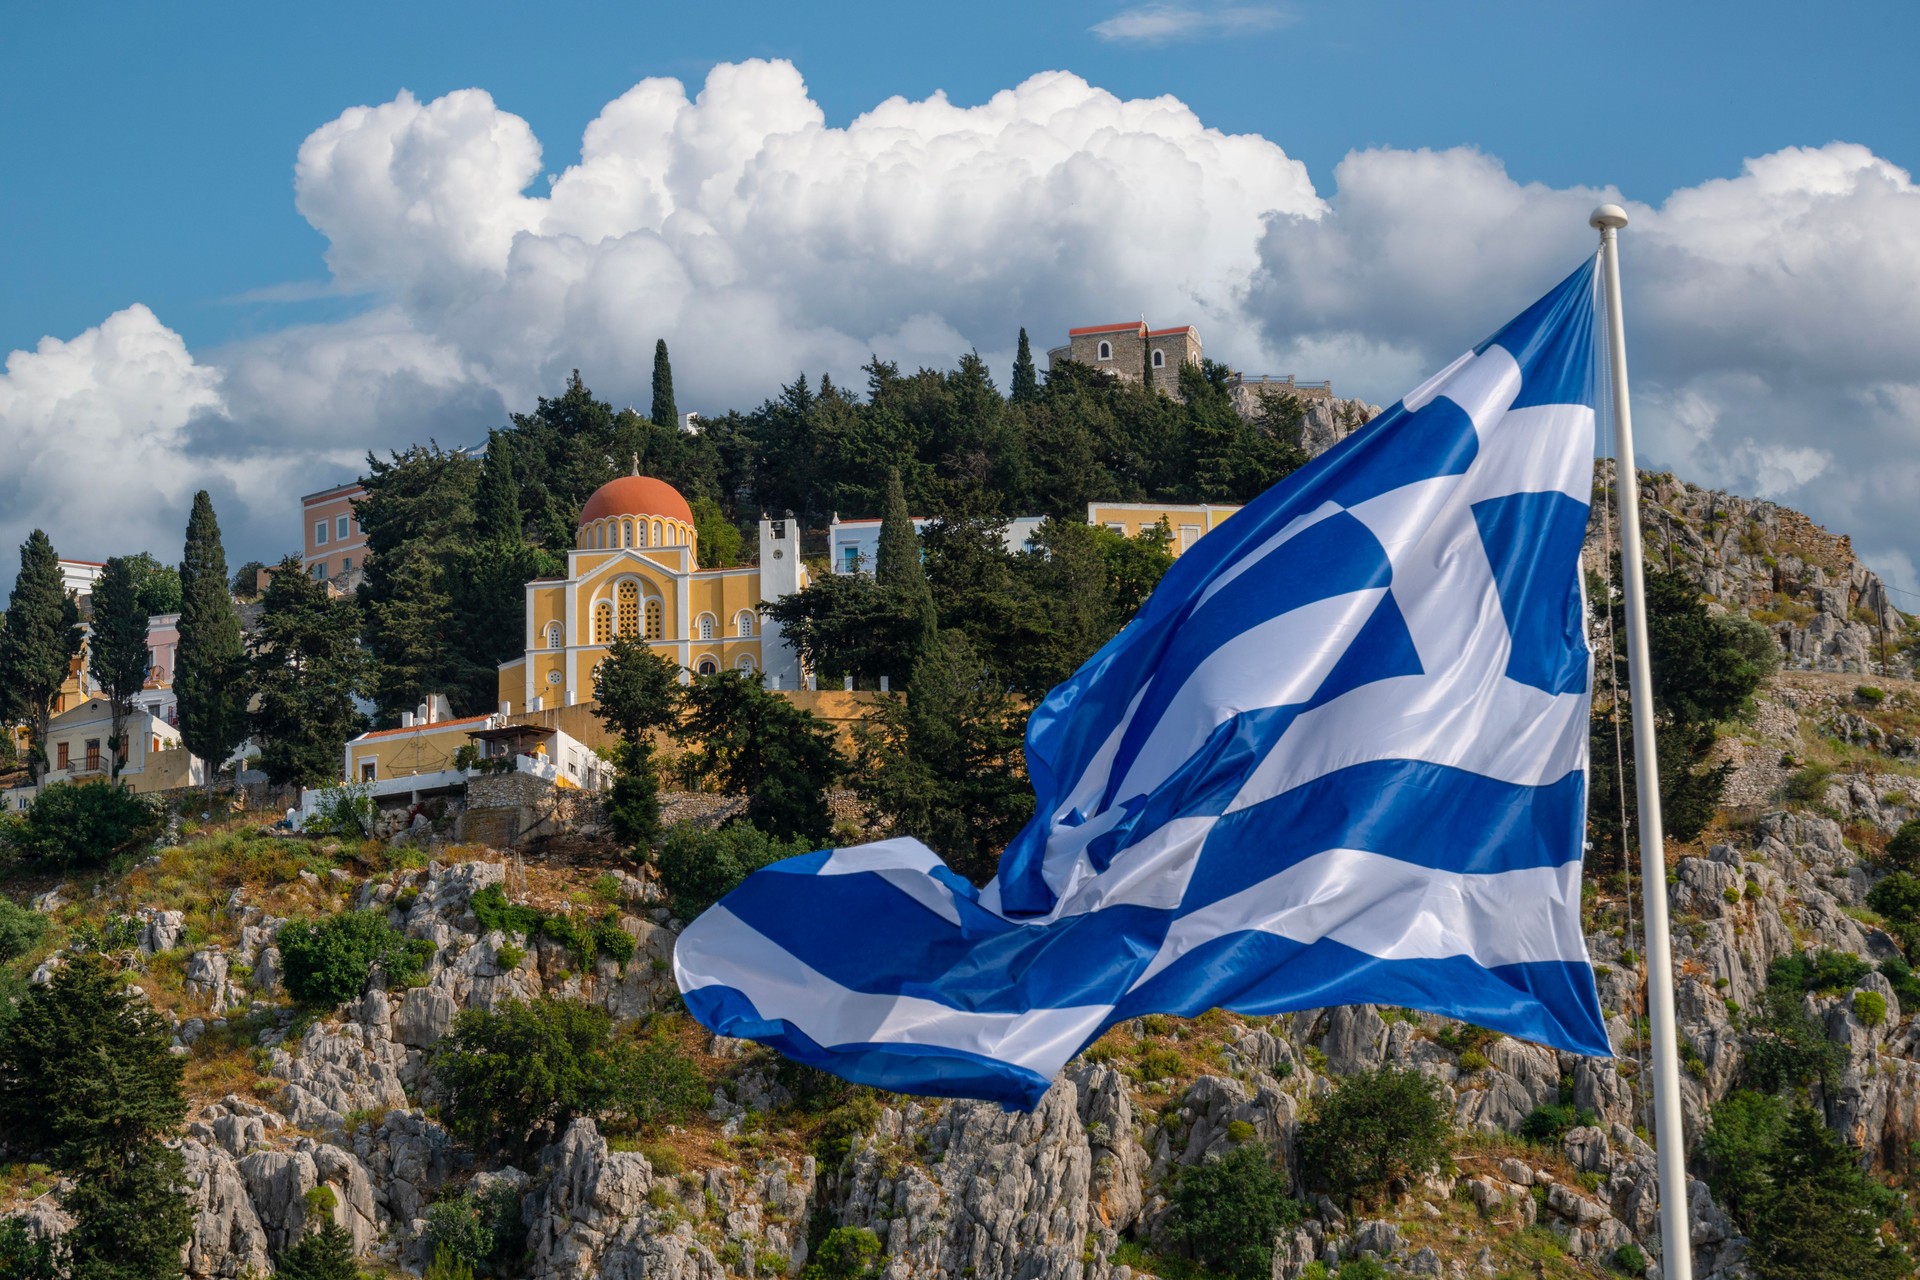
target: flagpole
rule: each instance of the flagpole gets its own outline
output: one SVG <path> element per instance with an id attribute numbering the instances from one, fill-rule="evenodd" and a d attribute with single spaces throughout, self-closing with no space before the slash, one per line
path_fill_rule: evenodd
<path id="1" fill-rule="evenodd" d="M 1649 1024 L 1651 1032 L 1654 1111 L 1664 1280 L 1692 1280 L 1686 1173 L 1663 828 L 1660 803 L 1640 527 L 1618 263 L 1617 231 L 1629 221 L 1620 206 L 1606 203 L 1592 212 L 1589 225 L 1599 230 L 1612 413 L 1615 427 L 1616 489 L 1621 540 L 1620 561 L 1625 608 L 1644 911 Z"/>

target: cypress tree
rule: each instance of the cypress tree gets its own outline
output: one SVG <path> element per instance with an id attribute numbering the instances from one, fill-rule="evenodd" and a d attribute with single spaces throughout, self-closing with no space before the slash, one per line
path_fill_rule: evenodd
<path id="1" fill-rule="evenodd" d="M 254 737 L 262 747 L 260 765 L 274 783 L 311 786 L 338 777 L 342 746 L 362 723 L 351 696 L 364 683 L 368 660 L 359 645 L 360 614 L 352 599 L 331 597 L 324 585 L 303 574 L 298 556 L 289 556 L 278 565 L 265 596 L 258 627 L 249 640 L 252 674 L 260 699 L 250 718 Z"/>
<path id="2" fill-rule="evenodd" d="M 915 652 L 930 638 L 936 627 L 935 605 L 921 557 L 920 542 L 913 525 L 899 471 L 895 468 L 889 475 L 885 507 L 879 537 L 876 560 L 876 579 L 880 586 L 895 597 L 901 609 L 910 620 Z"/>
<path id="3" fill-rule="evenodd" d="M 127 722 L 151 664 L 148 643 L 148 612 L 143 602 L 144 576 L 130 557 L 110 557 L 93 589 L 89 669 L 93 679 L 111 702 L 111 721 L 108 742 L 112 776 L 117 779 L 121 769 Z"/>
<path id="4" fill-rule="evenodd" d="M 361 1273 L 356 1263 L 350 1234 L 333 1220 L 326 1218 L 317 1229 L 303 1235 L 276 1259 L 274 1274 L 284 1280 L 357 1280 Z"/>
<path id="5" fill-rule="evenodd" d="M 481 539 L 518 543 L 524 538 L 520 501 L 520 488 L 507 450 L 500 448 L 497 439 L 489 449 L 481 470 L 474 504 L 477 531 Z"/>
<path id="6" fill-rule="evenodd" d="M 181 570 L 182 596 L 174 686 L 179 706 L 180 731 L 187 749 L 207 764 L 209 792 L 216 772 L 246 737 L 245 657 L 239 620 L 231 599 L 229 578 L 217 520 L 207 491 L 197 492 L 187 527 Z"/>
<path id="7" fill-rule="evenodd" d="M 0 633 L 0 696 L 9 702 L 10 719 L 16 716 L 26 719 L 30 736 L 28 763 L 31 782 L 37 784 L 47 771 L 45 740 L 54 704 L 82 642 L 76 602 L 64 587 L 56 553 L 45 532 L 35 528 L 21 547 L 21 567 L 7 606 L 5 631 Z"/>
<path id="8" fill-rule="evenodd" d="M 1019 331 L 1017 351 L 1011 377 L 1010 398 L 1014 403 L 1029 403 L 1039 398 L 1038 378 L 1027 332 L 1023 326 Z"/>
<path id="9" fill-rule="evenodd" d="M 652 382 L 651 421 L 658 427 L 675 431 L 678 427 L 678 412 L 674 394 L 672 374 L 667 347 L 663 338 L 656 341 Z"/>

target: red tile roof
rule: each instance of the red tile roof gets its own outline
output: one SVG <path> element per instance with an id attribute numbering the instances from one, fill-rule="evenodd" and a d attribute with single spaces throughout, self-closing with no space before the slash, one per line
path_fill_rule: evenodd
<path id="1" fill-rule="evenodd" d="M 1196 332 L 1194 326 L 1187 325 L 1170 328 L 1149 331 L 1147 336 L 1152 337 L 1165 336 L 1179 334 L 1187 334 Z"/>
<path id="2" fill-rule="evenodd" d="M 1069 328 L 1069 337 L 1109 332 L 1133 330 L 1144 332 L 1146 327 L 1142 321 L 1130 322 L 1073 328 Z"/>

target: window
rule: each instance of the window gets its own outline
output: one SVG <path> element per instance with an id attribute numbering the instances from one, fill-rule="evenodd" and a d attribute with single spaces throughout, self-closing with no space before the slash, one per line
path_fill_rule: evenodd
<path id="1" fill-rule="evenodd" d="M 843 573 L 852 574 L 858 572 L 860 557 L 859 547 L 850 545 L 844 548 L 844 564 Z"/>
<path id="2" fill-rule="evenodd" d="M 546 631 L 546 641 L 548 649 L 561 649 L 563 645 L 563 628 L 561 623 L 556 621 L 548 624 Z"/>
<path id="3" fill-rule="evenodd" d="M 752 610 L 742 610 L 736 617 L 736 632 L 739 637 L 752 637 L 755 633 L 755 616 Z"/>
<path id="4" fill-rule="evenodd" d="M 323 560 L 314 563 L 311 568 L 311 572 L 312 576 L 315 581 L 324 581 L 327 576 L 326 567 L 326 562 Z"/>
<path id="5" fill-rule="evenodd" d="M 1164 351 L 1156 350 L 1152 352 L 1151 363 L 1154 368 L 1161 368 L 1165 367 L 1165 355 Z"/>
<path id="6" fill-rule="evenodd" d="M 701 675 L 712 675 L 717 673 L 717 663 L 710 657 L 702 657 L 697 664 L 697 672 Z"/>
<path id="7" fill-rule="evenodd" d="M 64 741 L 57 744 L 56 753 L 56 767 L 63 770 L 70 768 L 70 744 Z"/>
<path id="8" fill-rule="evenodd" d="M 1127 530 L 1123 522 L 1109 522 L 1104 526 L 1110 531 L 1117 534 L 1125 535 Z"/>
<path id="9" fill-rule="evenodd" d="M 698 622 L 698 639 L 705 641 L 714 640 L 716 629 L 716 621 L 710 614 L 702 614 Z"/>
<path id="10" fill-rule="evenodd" d="M 663 613 L 662 602 L 656 598 L 649 598 L 645 604 L 645 638 L 649 640 L 658 640 L 662 638 L 663 628 Z"/>
<path id="11" fill-rule="evenodd" d="M 350 573 L 353 566 L 353 562 L 351 557 L 343 557 L 341 561 L 341 571 L 342 575 Z"/>
<path id="12" fill-rule="evenodd" d="M 339 541 L 348 538 L 350 518 L 344 514 L 335 518 L 335 536 Z"/>
<path id="13" fill-rule="evenodd" d="M 376 780 L 377 764 L 376 759 L 365 759 L 360 762 L 360 781 L 365 782 L 372 782 Z"/>
<path id="14" fill-rule="evenodd" d="M 329 541 L 328 534 L 328 522 L 323 519 L 315 522 L 314 529 L 314 544 L 323 545 Z"/>
<path id="15" fill-rule="evenodd" d="M 1180 544 L 1183 551 L 1191 548 L 1197 541 L 1201 534 L 1201 528 L 1197 525 L 1187 525 L 1183 524 L 1180 528 Z"/>
<path id="16" fill-rule="evenodd" d="M 742 655 L 738 660 L 736 666 L 739 671 L 750 674 L 755 670 L 755 663 L 752 655 Z"/>
<path id="17" fill-rule="evenodd" d="M 633 523 L 629 521 L 623 521 L 621 526 L 622 546 L 631 547 L 635 545 Z"/>
<path id="18" fill-rule="evenodd" d="M 98 771 L 101 766 L 101 752 L 99 739 L 87 739 L 85 745 L 86 767 L 87 771 Z"/>
<path id="19" fill-rule="evenodd" d="M 643 547 L 649 545 L 647 534 L 647 527 L 645 521 L 637 522 L 636 529 L 636 536 L 635 545 Z"/>
<path id="20" fill-rule="evenodd" d="M 654 520 L 650 526 L 652 545 L 661 546 L 667 545 L 663 539 L 661 522 Z"/>
<path id="21" fill-rule="evenodd" d="M 610 643 L 613 637 L 613 608 L 610 602 L 602 600 L 595 606 L 593 633 L 594 643 L 602 645 Z"/>
<path id="22" fill-rule="evenodd" d="M 618 634 L 623 637 L 632 636 L 638 633 L 638 607 L 639 595 L 637 583 L 630 580 L 619 583 L 616 593 L 618 608 Z"/>
<path id="23" fill-rule="evenodd" d="M 1103 340 L 1098 344 L 1097 353 L 1098 358 L 1102 360 L 1107 360 L 1112 358 L 1112 350 L 1111 343 Z"/>

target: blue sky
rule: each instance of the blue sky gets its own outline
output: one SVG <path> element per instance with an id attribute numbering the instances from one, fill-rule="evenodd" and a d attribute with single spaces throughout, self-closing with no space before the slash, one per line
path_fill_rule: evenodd
<path id="1" fill-rule="evenodd" d="M 14 6 L 0 41 L 0 389 L 0 548 L 41 524 L 65 553 L 90 558 L 143 548 L 172 559 L 194 489 L 211 489 L 236 558 L 278 556 L 298 539 L 297 494 L 354 476 L 367 450 L 475 439 L 578 369 L 614 403 L 645 403 L 654 338 L 669 340 L 683 409 L 749 408 L 801 371 L 854 379 L 868 355 L 941 366 L 976 348 L 1003 374 L 1020 325 L 1048 346 L 1067 325 L 1133 317 L 1200 325 L 1208 353 L 1247 371 L 1332 379 L 1338 391 L 1384 404 L 1559 280 L 1592 244 L 1584 214 L 1603 197 L 1626 201 L 1629 326 L 1643 456 L 1698 482 L 1782 500 L 1845 532 L 1894 583 L 1920 593 L 1911 498 L 1920 485 L 1920 97 L 1909 64 L 1920 26 L 1912 4 L 1723 4 L 1100 2 L 1038 5 L 417 3 Z"/>
<path id="2" fill-rule="evenodd" d="M 1517 180 L 1615 185 L 1641 200 L 1736 171 L 1741 159 L 1790 145 L 1852 140 L 1911 170 L 1920 158 L 1920 104 L 1910 60 L 1920 41 L 1920 9 L 1906 4 L 1824 6 L 1818 19 L 1804 4 L 1387 3 L 1194 5 L 1196 33 L 1165 41 L 1102 39 L 1095 25 L 1149 7 L 1092 3 L 856 4 L 510 4 L 484 1 L 319 5 L 87 3 L 14 8 L 0 55 L 0 168 L 0 350 L 77 332 L 131 301 L 146 301 L 194 346 L 351 309 L 355 302 L 244 302 L 271 286 L 324 282 L 323 241 L 293 209 L 291 164 L 301 139 L 347 106 L 479 85 L 535 127 L 551 172 L 577 157 L 580 132 L 603 104 L 646 75 L 698 81 L 714 63 L 757 57 L 792 59 L 834 125 L 895 94 L 976 103 L 1038 71 L 1063 67 L 1124 98 L 1175 94 L 1212 127 L 1273 138 L 1324 187 L 1336 161 L 1355 147 L 1476 147 L 1501 158 Z"/>

